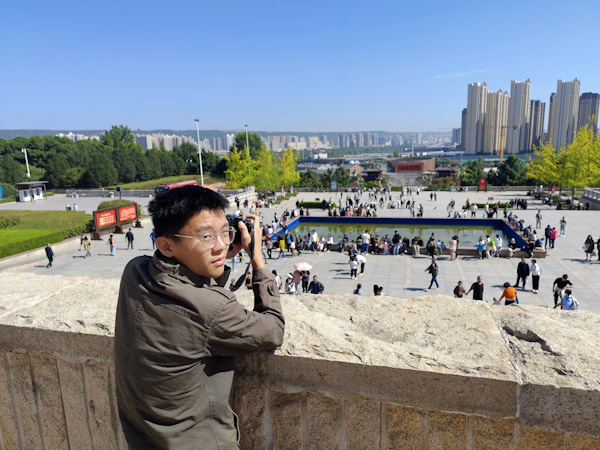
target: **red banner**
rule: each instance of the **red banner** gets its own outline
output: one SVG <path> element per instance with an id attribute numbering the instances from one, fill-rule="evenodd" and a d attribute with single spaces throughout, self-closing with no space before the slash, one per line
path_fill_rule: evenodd
<path id="1" fill-rule="evenodd" d="M 100 229 L 106 227 L 114 225 L 117 223 L 116 210 L 111 210 L 109 211 L 99 212 L 95 213 L 95 221 L 96 229 Z"/>
<path id="2" fill-rule="evenodd" d="M 137 217 L 137 209 L 135 205 L 129 205 L 131 206 L 127 206 L 119 208 L 118 211 L 119 222 L 123 222 L 136 219 Z"/>
<path id="3" fill-rule="evenodd" d="M 478 189 L 478 191 L 485 191 L 487 188 L 487 179 L 482 177 L 483 178 L 479 178 Z"/>

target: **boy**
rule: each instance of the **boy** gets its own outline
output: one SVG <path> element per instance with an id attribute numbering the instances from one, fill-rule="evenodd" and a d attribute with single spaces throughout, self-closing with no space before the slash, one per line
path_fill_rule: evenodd
<path id="1" fill-rule="evenodd" d="M 261 230 L 258 217 L 248 215 L 254 222 L 254 249 L 249 231 L 243 222 L 239 222 L 237 230 L 229 224 L 225 214 L 228 200 L 212 190 L 197 186 L 185 186 L 157 195 L 149 207 L 155 229 L 157 250 L 153 255 L 134 258 L 125 268 L 121 281 L 115 326 L 115 378 L 119 415 L 128 446 L 132 449 L 165 448 L 208 448 L 237 449 L 239 438 L 236 418 L 228 403 L 234 371 L 234 356 L 256 350 L 270 350 L 282 345 L 284 323 L 278 292 L 273 277 L 266 268 L 260 249 Z M 243 248 L 250 256 L 253 269 L 252 283 L 255 299 L 254 311 L 247 311 L 237 302 L 234 294 L 224 288 L 230 271 L 225 266 L 225 259 L 238 253 Z M 237 232 L 241 233 L 241 244 L 233 243 Z"/>

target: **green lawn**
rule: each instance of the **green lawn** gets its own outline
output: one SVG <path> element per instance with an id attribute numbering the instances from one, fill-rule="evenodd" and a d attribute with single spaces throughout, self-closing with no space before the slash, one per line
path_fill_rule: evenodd
<path id="1" fill-rule="evenodd" d="M 0 212 L 0 219 L 11 218 L 17 218 L 19 223 L 14 226 L 0 230 L 0 258 L 45 246 L 48 242 L 52 244 L 73 236 L 77 236 L 90 230 L 92 217 L 84 212 L 62 211 L 23 211 L 5 210 Z"/>

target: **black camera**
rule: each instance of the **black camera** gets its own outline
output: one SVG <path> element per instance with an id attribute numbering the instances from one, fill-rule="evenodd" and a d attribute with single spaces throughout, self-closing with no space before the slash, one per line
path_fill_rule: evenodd
<path id="1" fill-rule="evenodd" d="M 250 219 L 243 219 L 235 215 L 227 215 L 227 219 L 230 226 L 234 228 L 235 232 L 236 232 L 235 237 L 231 244 L 241 244 L 241 233 L 239 227 L 239 222 L 243 222 L 246 226 L 251 236 L 253 235 L 253 228 L 254 222 Z"/>

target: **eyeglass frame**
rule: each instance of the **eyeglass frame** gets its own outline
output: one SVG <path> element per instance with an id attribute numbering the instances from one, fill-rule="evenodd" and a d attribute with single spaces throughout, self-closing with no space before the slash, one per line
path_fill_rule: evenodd
<path id="1" fill-rule="evenodd" d="M 228 242 L 227 243 L 223 237 L 224 229 L 223 232 L 212 235 L 196 236 L 192 236 L 177 234 L 169 234 L 172 236 L 177 237 L 194 239 L 200 241 L 200 242 L 205 250 L 210 250 L 216 246 L 217 238 L 220 237 L 222 241 L 225 245 L 230 245 L 235 239 L 236 234 L 236 230 L 233 226 L 229 226 L 227 229 L 229 236 Z M 209 241 L 203 239 L 207 236 L 212 236 L 212 245 L 208 246 Z"/>

